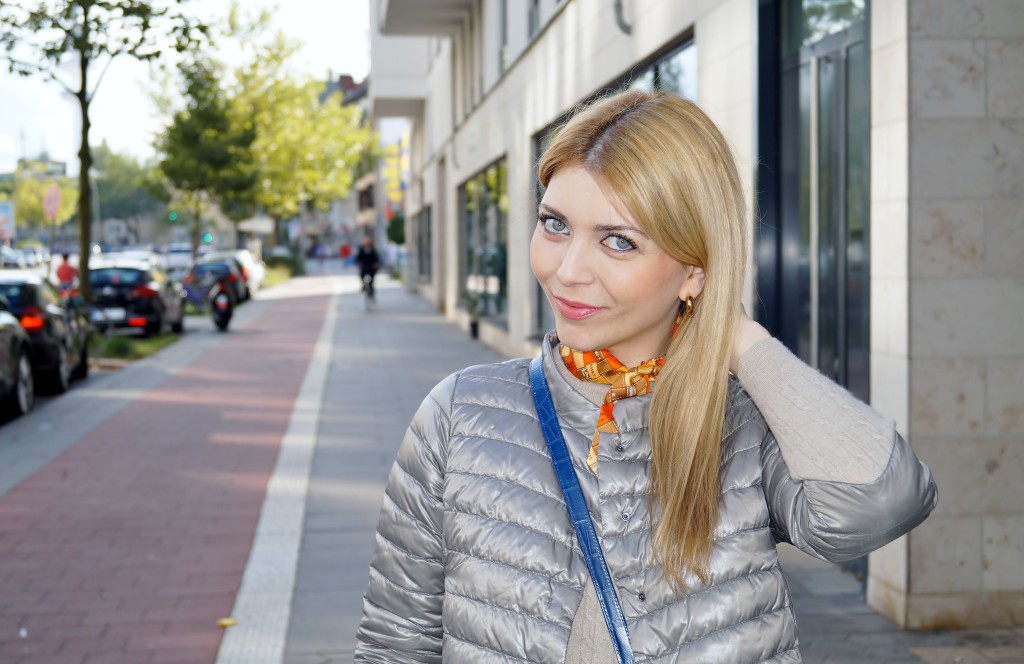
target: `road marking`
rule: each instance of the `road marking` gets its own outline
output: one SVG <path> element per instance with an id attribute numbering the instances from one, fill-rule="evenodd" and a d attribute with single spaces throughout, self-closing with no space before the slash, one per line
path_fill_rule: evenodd
<path id="1" fill-rule="evenodd" d="M 282 443 L 277 463 L 269 482 L 249 558 L 231 617 L 237 624 L 227 628 L 215 664 L 281 664 L 284 655 L 301 542 L 311 466 L 315 450 L 316 436 L 338 315 L 339 299 L 338 281 L 333 279 L 331 299 Z"/>

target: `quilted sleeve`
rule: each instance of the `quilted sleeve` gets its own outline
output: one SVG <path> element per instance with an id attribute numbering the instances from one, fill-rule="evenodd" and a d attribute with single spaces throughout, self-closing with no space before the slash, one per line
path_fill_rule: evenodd
<path id="1" fill-rule="evenodd" d="M 457 376 L 453 375 L 435 387 L 421 405 L 408 429 L 388 478 L 376 534 L 376 547 L 369 572 L 369 582 L 363 603 L 363 615 L 357 634 L 356 662 L 442 662 L 442 609 L 444 597 L 444 544 L 442 538 L 443 503 L 442 495 L 452 396 Z"/>
<path id="2" fill-rule="evenodd" d="M 822 480 L 797 480 L 792 477 L 771 431 L 767 429 L 762 445 L 762 480 L 776 540 L 790 543 L 809 554 L 831 562 L 850 560 L 873 551 L 912 529 L 924 520 L 938 502 L 936 488 L 929 469 L 915 455 L 907 442 L 896 433 L 890 457 L 880 476 L 870 482 L 856 483 Z"/>

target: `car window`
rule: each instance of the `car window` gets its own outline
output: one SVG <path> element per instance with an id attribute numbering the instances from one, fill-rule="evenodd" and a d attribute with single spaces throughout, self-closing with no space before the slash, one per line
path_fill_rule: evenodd
<path id="1" fill-rule="evenodd" d="M 145 284 L 148 280 L 148 275 L 144 272 L 140 270 L 129 268 L 100 268 L 90 272 L 90 283 L 93 287 L 116 286 L 135 286 Z"/>
<path id="2" fill-rule="evenodd" d="M 211 263 L 202 263 L 196 264 L 194 268 L 196 276 L 204 276 L 208 274 L 221 275 L 230 273 L 230 269 L 226 263 Z"/>
<path id="3" fill-rule="evenodd" d="M 0 295 L 2 295 L 7 299 L 11 306 L 20 308 L 26 306 L 30 303 L 31 293 L 26 293 L 26 286 L 22 284 L 0 284 Z"/>

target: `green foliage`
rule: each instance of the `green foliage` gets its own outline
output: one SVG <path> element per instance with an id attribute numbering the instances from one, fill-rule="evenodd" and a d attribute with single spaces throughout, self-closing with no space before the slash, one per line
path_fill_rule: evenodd
<path id="1" fill-rule="evenodd" d="M 226 204 L 233 202 L 244 208 L 244 202 L 251 200 L 255 179 L 251 150 L 255 135 L 252 125 L 233 114 L 233 106 L 219 79 L 219 73 L 213 63 L 198 58 L 182 63 L 179 69 L 183 80 L 182 94 L 186 106 L 174 114 L 172 122 L 160 139 L 159 148 L 163 155 L 159 168 L 176 190 Z"/>
<path id="2" fill-rule="evenodd" d="M 268 270 L 286 270 L 289 276 L 301 276 L 305 274 L 305 268 L 304 261 L 299 256 L 297 248 L 293 247 L 291 253 L 287 256 L 274 256 L 268 257 L 265 261 Z"/>
<path id="3" fill-rule="evenodd" d="M 154 169 L 141 164 L 133 157 L 116 153 L 105 143 L 93 148 L 94 164 L 95 169 L 99 174 L 96 180 L 96 184 L 102 206 L 101 213 L 104 218 L 129 219 L 155 213 L 162 208 L 163 202 L 155 194 L 151 183 L 155 178 Z"/>
<path id="4" fill-rule="evenodd" d="M 0 200 L 14 200 L 16 210 L 16 222 L 18 226 L 45 226 L 51 223 L 44 210 L 43 201 L 46 193 L 53 184 L 57 184 L 61 193 L 61 202 L 56 220 L 59 225 L 65 223 L 74 216 L 78 198 L 78 188 L 70 178 L 54 178 L 46 176 L 41 163 L 30 161 L 21 161 L 18 166 L 10 193 L 0 193 Z"/>
<path id="5" fill-rule="evenodd" d="M 89 140 L 90 120 L 89 110 L 98 82 L 90 86 L 89 77 L 96 67 L 109 65 L 110 59 L 123 55 L 140 60 L 153 60 L 169 47 L 181 53 L 192 49 L 207 32 L 207 26 L 184 17 L 180 8 L 184 0 L 4 0 L 0 5 L 0 50 L 4 51 L 11 71 L 23 75 L 40 75 L 59 84 L 78 101 L 81 118 L 78 215 L 80 252 L 85 257 L 91 249 L 92 201 L 90 170 L 93 165 Z M 88 261 L 84 261 L 80 268 L 81 291 L 84 298 L 89 299 Z M 77 84 L 69 84 L 63 78 L 68 66 L 79 75 Z"/>
<path id="6" fill-rule="evenodd" d="M 387 230 L 387 237 L 390 242 L 399 245 L 405 245 L 405 222 L 404 215 L 400 212 L 396 212 L 389 223 Z"/>
<path id="7" fill-rule="evenodd" d="M 133 360 L 145 358 L 159 351 L 178 340 L 179 336 L 175 334 L 163 334 L 158 336 L 142 337 L 132 337 L 121 335 L 94 335 L 90 342 L 90 355 L 94 358 L 103 358 Z"/>
<path id="8" fill-rule="evenodd" d="M 363 122 L 360 110 L 354 107 L 344 107 L 333 98 L 321 103 L 322 82 L 295 76 L 289 63 L 298 46 L 279 31 L 269 32 L 271 16 L 265 13 L 254 19 L 243 18 L 235 5 L 229 23 L 229 30 L 245 55 L 244 62 L 231 73 L 236 86 L 234 97 L 238 117 L 250 117 L 257 135 L 252 147 L 257 174 L 255 204 L 276 219 L 287 219 L 300 213 L 308 205 L 326 210 L 332 202 L 346 196 L 358 169 L 373 146 L 372 135 Z"/>

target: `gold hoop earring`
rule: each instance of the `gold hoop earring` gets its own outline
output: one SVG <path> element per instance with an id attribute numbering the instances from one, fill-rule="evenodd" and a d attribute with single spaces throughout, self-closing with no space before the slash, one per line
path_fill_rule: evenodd
<path id="1" fill-rule="evenodd" d="M 692 296 L 687 296 L 685 300 L 683 309 L 683 313 L 684 319 L 693 316 L 694 304 L 694 300 Z"/>

